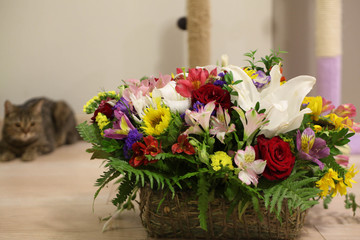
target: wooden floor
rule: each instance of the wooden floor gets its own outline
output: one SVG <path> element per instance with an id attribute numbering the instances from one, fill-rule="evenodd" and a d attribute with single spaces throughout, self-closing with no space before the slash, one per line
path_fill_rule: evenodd
<path id="1" fill-rule="evenodd" d="M 103 223 L 98 218 L 110 215 L 115 210 L 108 198 L 112 191 L 111 187 L 104 190 L 95 203 L 94 213 L 92 209 L 93 195 L 96 189 L 93 185 L 96 179 L 102 172 L 100 160 L 89 160 L 90 155 L 85 152 L 89 144 L 82 142 L 76 144 L 59 148 L 56 152 L 40 157 L 32 162 L 25 163 L 17 160 L 0 164 L 0 239 L 20 239 L 43 240 L 61 239 L 72 240 L 84 239 L 88 240 L 97 239 L 107 240 L 114 239 L 120 240 L 143 239 L 149 239 L 140 222 L 137 212 L 125 212 L 113 223 L 111 231 L 102 232 Z M 324 210 L 321 206 L 317 206 L 310 210 L 306 222 L 299 239 L 303 240 L 340 239 L 348 240 L 353 239 L 360 239 L 360 213 L 354 218 L 350 210 L 344 210 L 342 197 L 338 197 L 331 205 L 329 210 Z M 359 184 L 354 184 L 353 192 L 357 194 L 360 201 L 360 173 L 356 178 Z M 354 155 L 351 160 L 360 168 L 360 155 Z"/>

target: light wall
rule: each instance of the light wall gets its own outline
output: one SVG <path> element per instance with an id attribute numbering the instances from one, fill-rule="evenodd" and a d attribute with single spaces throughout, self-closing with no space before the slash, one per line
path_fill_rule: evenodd
<path id="1" fill-rule="evenodd" d="M 187 66 L 187 33 L 177 28 L 176 23 L 179 18 L 186 15 L 186 0 L 153 0 L 149 1 L 139 0 L 0 0 L 0 119 L 3 115 L 3 103 L 7 99 L 18 105 L 31 97 L 44 96 L 54 99 L 65 99 L 73 108 L 76 113 L 81 113 L 83 105 L 98 92 L 104 90 L 113 90 L 125 79 L 175 72 L 176 67 Z M 250 50 L 258 49 L 260 56 L 268 53 L 272 46 L 272 0 L 226 0 L 220 1 L 212 0 L 212 31 L 211 44 L 212 61 L 214 65 L 220 58 L 221 54 L 227 53 L 232 64 L 243 65 L 243 53 Z"/>

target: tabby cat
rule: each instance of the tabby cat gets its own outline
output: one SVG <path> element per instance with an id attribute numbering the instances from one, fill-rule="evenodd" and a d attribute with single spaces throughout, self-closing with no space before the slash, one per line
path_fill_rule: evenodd
<path id="1" fill-rule="evenodd" d="M 75 142 L 80 139 L 79 135 L 75 128 L 76 124 L 75 117 L 70 107 L 63 101 L 53 101 L 46 98 L 35 98 L 28 101 L 21 105 L 14 105 L 9 101 L 5 101 L 5 115 L 2 133 L 2 139 L 0 142 L 0 161 L 8 161 L 19 157 L 24 161 L 29 161 L 33 160 L 39 155 L 46 154 L 52 152 L 55 148 L 65 144 L 70 144 Z"/>

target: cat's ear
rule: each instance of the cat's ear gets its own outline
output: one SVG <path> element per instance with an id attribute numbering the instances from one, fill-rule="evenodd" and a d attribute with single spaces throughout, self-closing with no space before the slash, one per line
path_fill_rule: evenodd
<path id="1" fill-rule="evenodd" d="M 41 100 L 40 100 L 34 105 L 32 109 L 34 114 L 40 114 L 41 112 L 44 101 L 43 99 Z"/>
<path id="2" fill-rule="evenodd" d="M 4 105 L 5 109 L 5 116 L 6 116 L 12 112 L 13 112 L 15 107 L 14 106 L 9 100 L 6 100 Z"/>

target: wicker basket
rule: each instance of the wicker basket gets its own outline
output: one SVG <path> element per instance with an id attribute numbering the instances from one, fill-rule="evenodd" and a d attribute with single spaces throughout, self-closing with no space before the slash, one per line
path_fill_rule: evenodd
<path id="1" fill-rule="evenodd" d="M 147 187 L 140 190 L 140 215 L 143 226 L 145 227 L 150 237 L 160 238 L 199 239 L 293 239 L 297 236 L 301 229 L 306 215 L 306 211 L 295 211 L 290 215 L 285 201 L 283 205 L 282 215 L 283 223 L 279 222 L 274 214 L 270 214 L 263 206 L 263 221 L 260 221 L 257 215 L 252 207 L 248 207 L 240 221 L 238 217 L 237 211 L 234 211 L 230 218 L 226 219 L 229 204 L 223 199 L 216 199 L 209 204 L 208 219 L 208 231 L 205 231 L 200 228 L 198 217 L 197 201 L 187 192 L 183 192 L 177 193 L 173 200 L 170 194 L 165 195 L 165 200 L 161 204 L 158 210 L 158 206 L 164 195 L 163 191 L 155 191 Z"/>

